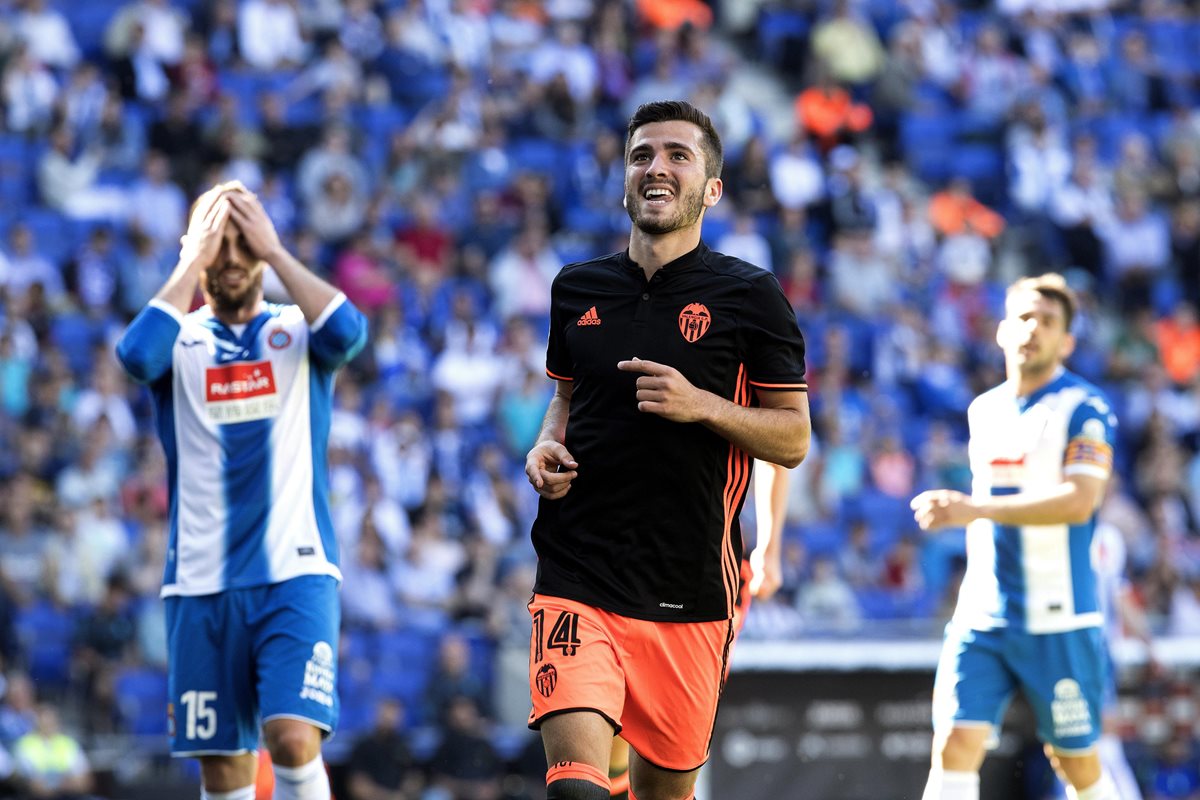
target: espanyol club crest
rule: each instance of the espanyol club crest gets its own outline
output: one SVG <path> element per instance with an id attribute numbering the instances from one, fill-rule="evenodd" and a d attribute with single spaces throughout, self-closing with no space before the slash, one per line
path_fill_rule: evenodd
<path id="1" fill-rule="evenodd" d="M 290 335 L 286 330 L 280 328 L 271 332 L 268 337 L 268 343 L 273 349 L 280 350 L 285 348 L 291 343 L 292 339 Z"/>
<path id="2" fill-rule="evenodd" d="M 700 303 L 691 303 L 683 308 L 678 319 L 679 329 L 684 338 L 690 343 L 694 343 L 705 335 L 711 324 L 711 315 L 706 306 Z"/>

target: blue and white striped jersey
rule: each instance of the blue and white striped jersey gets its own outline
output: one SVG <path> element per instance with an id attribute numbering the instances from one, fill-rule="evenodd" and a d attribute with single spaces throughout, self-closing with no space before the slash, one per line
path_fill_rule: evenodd
<path id="1" fill-rule="evenodd" d="M 247 325 L 226 326 L 205 306 L 185 316 L 169 304 L 154 300 L 133 320 L 117 344 L 117 356 L 131 377 L 149 386 L 155 406 L 155 421 L 167 460 L 170 499 L 169 540 L 161 595 L 205 595 L 229 589 L 276 583 L 304 574 L 327 574 L 341 580 L 336 542 L 329 511 L 326 458 L 335 371 L 358 353 L 366 342 L 366 318 L 340 293 L 310 327 L 298 306 L 269 304 Z"/>
<path id="2" fill-rule="evenodd" d="M 1045 386 L 1025 398 L 1018 397 L 1010 381 L 978 396 L 968 410 L 973 497 L 1044 491 L 1077 473 L 1106 479 L 1111 473 L 1116 420 L 1105 397 L 1096 387 L 1064 369 Z M 1037 634 L 1066 631 L 1102 625 L 1096 577 L 1091 560 L 1091 551 L 1095 514 L 1086 523 L 1012 526 L 979 519 L 967 527 L 967 566 L 953 620 L 980 631 L 1004 626 Z"/>

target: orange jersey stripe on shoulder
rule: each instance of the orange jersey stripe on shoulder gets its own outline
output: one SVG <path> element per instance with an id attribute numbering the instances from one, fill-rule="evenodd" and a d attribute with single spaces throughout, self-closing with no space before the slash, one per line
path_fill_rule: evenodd
<path id="1" fill-rule="evenodd" d="M 757 382 L 750 380 L 749 384 L 757 387 L 773 389 L 787 389 L 799 391 L 807 391 L 807 383 L 788 383 L 784 384 Z"/>

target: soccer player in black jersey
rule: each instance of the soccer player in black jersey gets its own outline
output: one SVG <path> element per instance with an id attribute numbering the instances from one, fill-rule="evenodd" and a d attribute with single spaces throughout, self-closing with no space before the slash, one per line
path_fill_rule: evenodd
<path id="1" fill-rule="evenodd" d="M 540 561 L 531 607 L 531 727 L 541 729 L 548 760 L 548 800 L 601 800 L 609 797 L 608 763 L 614 731 L 631 743 L 631 799 L 686 800 L 692 797 L 697 772 L 706 759 L 733 631 L 742 545 L 737 523 L 755 458 L 793 468 L 806 456 L 811 432 L 804 372 L 804 345 L 795 316 L 772 273 L 709 249 L 699 239 L 704 212 L 721 200 L 722 144 L 708 117 L 685 102 L 646 103 L 630 119 L 626 144 L 625 206 L 633 224 L 627 251 L 563 268 L 554 282 L 546 372 L 558 382 L 538 442 L 527 455 L 526 474 L 542 498 L 531 535 Z"/>

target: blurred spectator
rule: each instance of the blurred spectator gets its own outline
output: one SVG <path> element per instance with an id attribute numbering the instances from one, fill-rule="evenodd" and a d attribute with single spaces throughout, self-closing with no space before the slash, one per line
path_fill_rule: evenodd
<path id="1" fill-rule="evenodd" d="M 19 784 L 26 795 L 41 800 L 86 800 L 93 785 L 93 778 L 89 762 L 78 740 L 62 730 L 59 713 L 53 705 L 44 702 L 38 706 L 36 729 L 17 740 L 13 750 Z"/>
<path id="2" fill-rule="evenodd" d="M 37 723 L 37 700 L 34 682 L 27 674 L 18 670 L 6 671 L 2 682 L 4 691 L 0 703 L 0 743 L 11 751 L 19 739 L 34 730 Z"/>
<path id="3" fill-rule="evenodd" d="M 829 264 L 829 281 L 832 298 L 840 307 L 865 318 L 879 313 L 896 298 L 897 283 L 894 266 L 879 253 L 874 246 L 870 228 L 847 229 L 836 236 Z"/>
<path id="4" fill-rule="evenodd" d="M 813 563 L 812 575 L 801 587 L 797 596 L 796 605 L 807 631 L 845 631 L 853 629 L 862 616 L 853 590 L 838 573 L 836 563 L 828 558 L 816 558 Z"/>
<path id="5" fill-rule="evenodd" d="M 1170 316 L 1160 320 L 1155 325 L 1156 341 L 1163 366 L 1169 378 L 1180 387 L 1192 384 L 1200 374 L 1200 322 L 1197 318 L 1197 310 L 1194 302 L 1182 301 L 1176 304 L 1174 311 Z"/>
<path id="6" fill-rule="evenodd" d="M 1007 48 L 1002 29 L 997 25 L 985 22 L 976 34 L 975 46 L 966 52 L 957 89 L 969 109 L 988 122 L 999 124 L 1009 112 L 1015 101 L 1024 79 L 1022 64 Z"/>
<path id="7" fill-rule="evenodd" d="M 307 53 L 298 15 L 294 6 L 287 0 L 242 0 L 238 12 L 238 51 L 246 63 L 253 68 L 265 71 L 291 68 L 301 63 Z"/>
<path id="8" fill-rule="evenodd" d="M 105 33 L 105 48 L 110 56 L 119 57 L 140 49 L 142 55 L 165 67 L 172 67 L 180 63 L 185 51 L 185 34 L 189 25 L 187 13 L 167 0 L 135 0 L 124 5 L 110 23 Z"/>
<path id="9" fill-rule="evenodd" d="M 874 29 L 869 22 L 857 16 L 850 0 L 836 0 L 830 17 L 818 23 L 813 29 L 811 44 L 812 52 L 833 81 L 854 86 L 862 86 L 868 84 L 878 75 L 884 64 L 885 54 L 881 43 Z"/>
<path id="10" fill-rule="evenodd" d="M 403 707 L 397 699 L 385 698 L 377 704 L 373 726 L 355 741 L 345 765 L 348 800 L 415 800 L 419 795 L 423 782 L 421 773 L 411 752 L 407 739 L 403 734 Z"/>
<path id="11" fill-rule="evenodd" d="M 71 127 L 76 134 L 86 134 L 99 125 L 101 111 L 108 93 L 96 64 L 86 61 L 76 65 L 70 74 L 64 87 L 58 98 L 58 105 L 61 110 L 63 122 Z"/>
<path id="12" fill-rule="evenodd" d="M 824 177 L 822 168 L 801 128 L 793 137 L 786 148 L 778 151 L 770 159 L 770 182 L 772 194 L 784 209 L 797 210 L 811 205 L 822 197 Z"/>
<path id="13" fill-rule="evenodd" d="M 352 543 L 345 544 L 342 564 L 343 578 L 347 585 L 356 587 L 353 592 L 348 592 L 342 599 L 344 624 L 353 628 L 386 629 L 393 627 L 397 620 L 387 549 L 376 531 L 372 515 L 368 513 L 362 517 L 357 538 Z"/>
<path id="14" fill-rule="evenodd" d="M 1005 228 L 1005 222 L 1002 216 L 973 197 L 970 182 L 963 178 L 956 178 L 949 183 L 946 188 L 931 197 L 928 211 L 930 220 L 938 235 L 949 236 L 966 233 L 973 233 L 988 239 L 996 238 Z"/>
<path id="15" fill-rule="evenodd" d="M 866 131 L 873 122 L 873 115 L 869 106 L 854 101 L 848 91 L 842 88 L 828 74 L 819 74 L 815 82 L 796 97 L 795 112 L 799 123 L 815 140 L 822 151 L 827 153 L 838 145 L 853 141 L 856 135 Z"/>
<path id="16" fill-rule="evenodd" d="M 60 126 L 50 133 L 51 147 L 41 159 L 37 166 L 38 187 L 42 198 L 49 207 L 71 218 L 122 220 L 127 212 L 127 196 L 124 190 L 115 186 L 104 186 L 97 184 L 101 154 L 96 148 L 75 154 L 75 138 L 68 127 Z"/>
<path id="17" fill-rule="evenodd" d="M 0 82 L 3 94 L 6 126 L 10 131 L 33 134 L 42 132 L 48 127 L 59 90 L 57 82 L 48 69 L 39 62 L 26 45 L 20 44 L 7 57 Z"/>
<path id="18" fill-rule="evenodd" d="M 39 595 L 44 585 L 47 551 L 51 540 L 45 525 L 46 491 L 28 473 L 20 472 L 8 479 L 3 504 L 0 508 L 0 578 L 5 586 L 5 592 L 11 596 L 19 606 L 26 606 Z"/>
<path id="19" fill-rule="evenodd" d="M 29 54 L 44 65 L 63 71 L 73 68 L 80 59 L 80 51 L 67 20 L 57 9 L 50 7 L 46 0 L 23 0 L 13 22 L 13 28 L 18 37 L 28 48 Z"/>
<path id="20" fill-rule="evenodd" d="M 1095 165 L 1087 160 L 1079 160 L 1073 166 L 1069 180 L 1054 189 L 1049 200 L 1049 217 L 1059 229 L 1069 266 L 1082 268 L 1095 278 L 1102 278 L 1104 265 L 1103 246 L 1098 233 L 1112 224 L 1113 206 L 1111 193 L 1108 187 L 1101 183 Z"/>
<path id="21" fill-rule="evenodd" d="M 188 205 L 184 192 L 171 179 L 171 164 L 163 154 L 150 151 L 144 160 L 142 176 L 130 186 L 128 222 L 153 238 L 161 249 L 175 248 L 182 233 Z"/>
<path id="22" fill-rule="evenodd" d="M 515 316 L 546 317 L 550 309 L 550 285 L 562 265 L 561 260 L 552 248 L 544 226 L 537 222 L 526 223 L 514 238 L 511 245 L 496 255 L 488 269 L 497 313 L 502 320 Z"/>
<path id="23" fill-rule="evenodd" d="M 446 712 L 446 725 L 443 737 L 430 762 L 431 784 L 458 800 L 493 800 L 500 796 L 500 786 L 505 766 L 485 733 L 484 719 L 480 714 L 478 705 L 469 695 L 450 698 Z"/>
<path id="24" fill-rule="evenodd" d="M 739 209 L 735 217 L 732 229 L 722 235 L 714 244 L 716 250 L 725 254 L 745 261 L 768 271 L 773 271 L 774 267 L 771 250 L 768 240 L 757 230 L 754 218 L 748 211 Z"/>
<path id="25" fill-rule="evenodd" d="M 1115 292 L 1121 309 L 1128 311 L 1151 304 L 1155 280 L 1165 271 L 1170 253 L 1169 231 L 1165 221 L 1151 209 L 1146 196 L 1136 191 L 1131 191 L 1118 195 L 1115 217 L 1097 232 L 1105 248 L 1106 279 Z"/>
<path id="26" fill-rule="evenodd" d="M 38 250 L 32 230 L 25 222 L 18 221 L 8 229 L 8 246 L 4 255 L 10 272 L 4 283 L 11 298 L 18 301 L 27 298 L 33 286 L 40 286 L 42 292 L 52 304 L 57 305 L 63 298 L 65 289 L 60 270 Z"/>
<path id="27" fill-rule="evenodd" d="M 445 635 L 441 641 L 435 672 L 425 699 L 427 707 L 425 718 L 444 724 L 451 722 L 459 698 L 465 698 L 472 703 L 474 715 L 485 720 L 491 718 L 491 701 L 489 689 L 471 668 L 471 653 L 469 640 L 458 634 L 451 632 Z"/>
<path id="28" fill-rule="evenodd" d="M 872 551 L 871 528 L 865 520 L 859 519 L 850 522 L 846 546 L 840 549 L 838 560 L 838 568 L 845 577 L 850 586 L 856 590 L 862 590 L 870 587 L 876 582 L 881 571 L 881 563 Z"/>
<path id="29" fill-rule="evenodd" d="M 384 45 L 384 33 L 382 23 L 371 0 L 346 0 L 344 14 L 340 14 L 340 24 L 338 32 L 338 38 L 342 46 L 358 63 L 370 63 L 382 52 Z M 311 22 L 306 22 L 305 27 L 310 30 L 314 27 Z M 322 0 L 333 9 L 337 5 Z"/>

